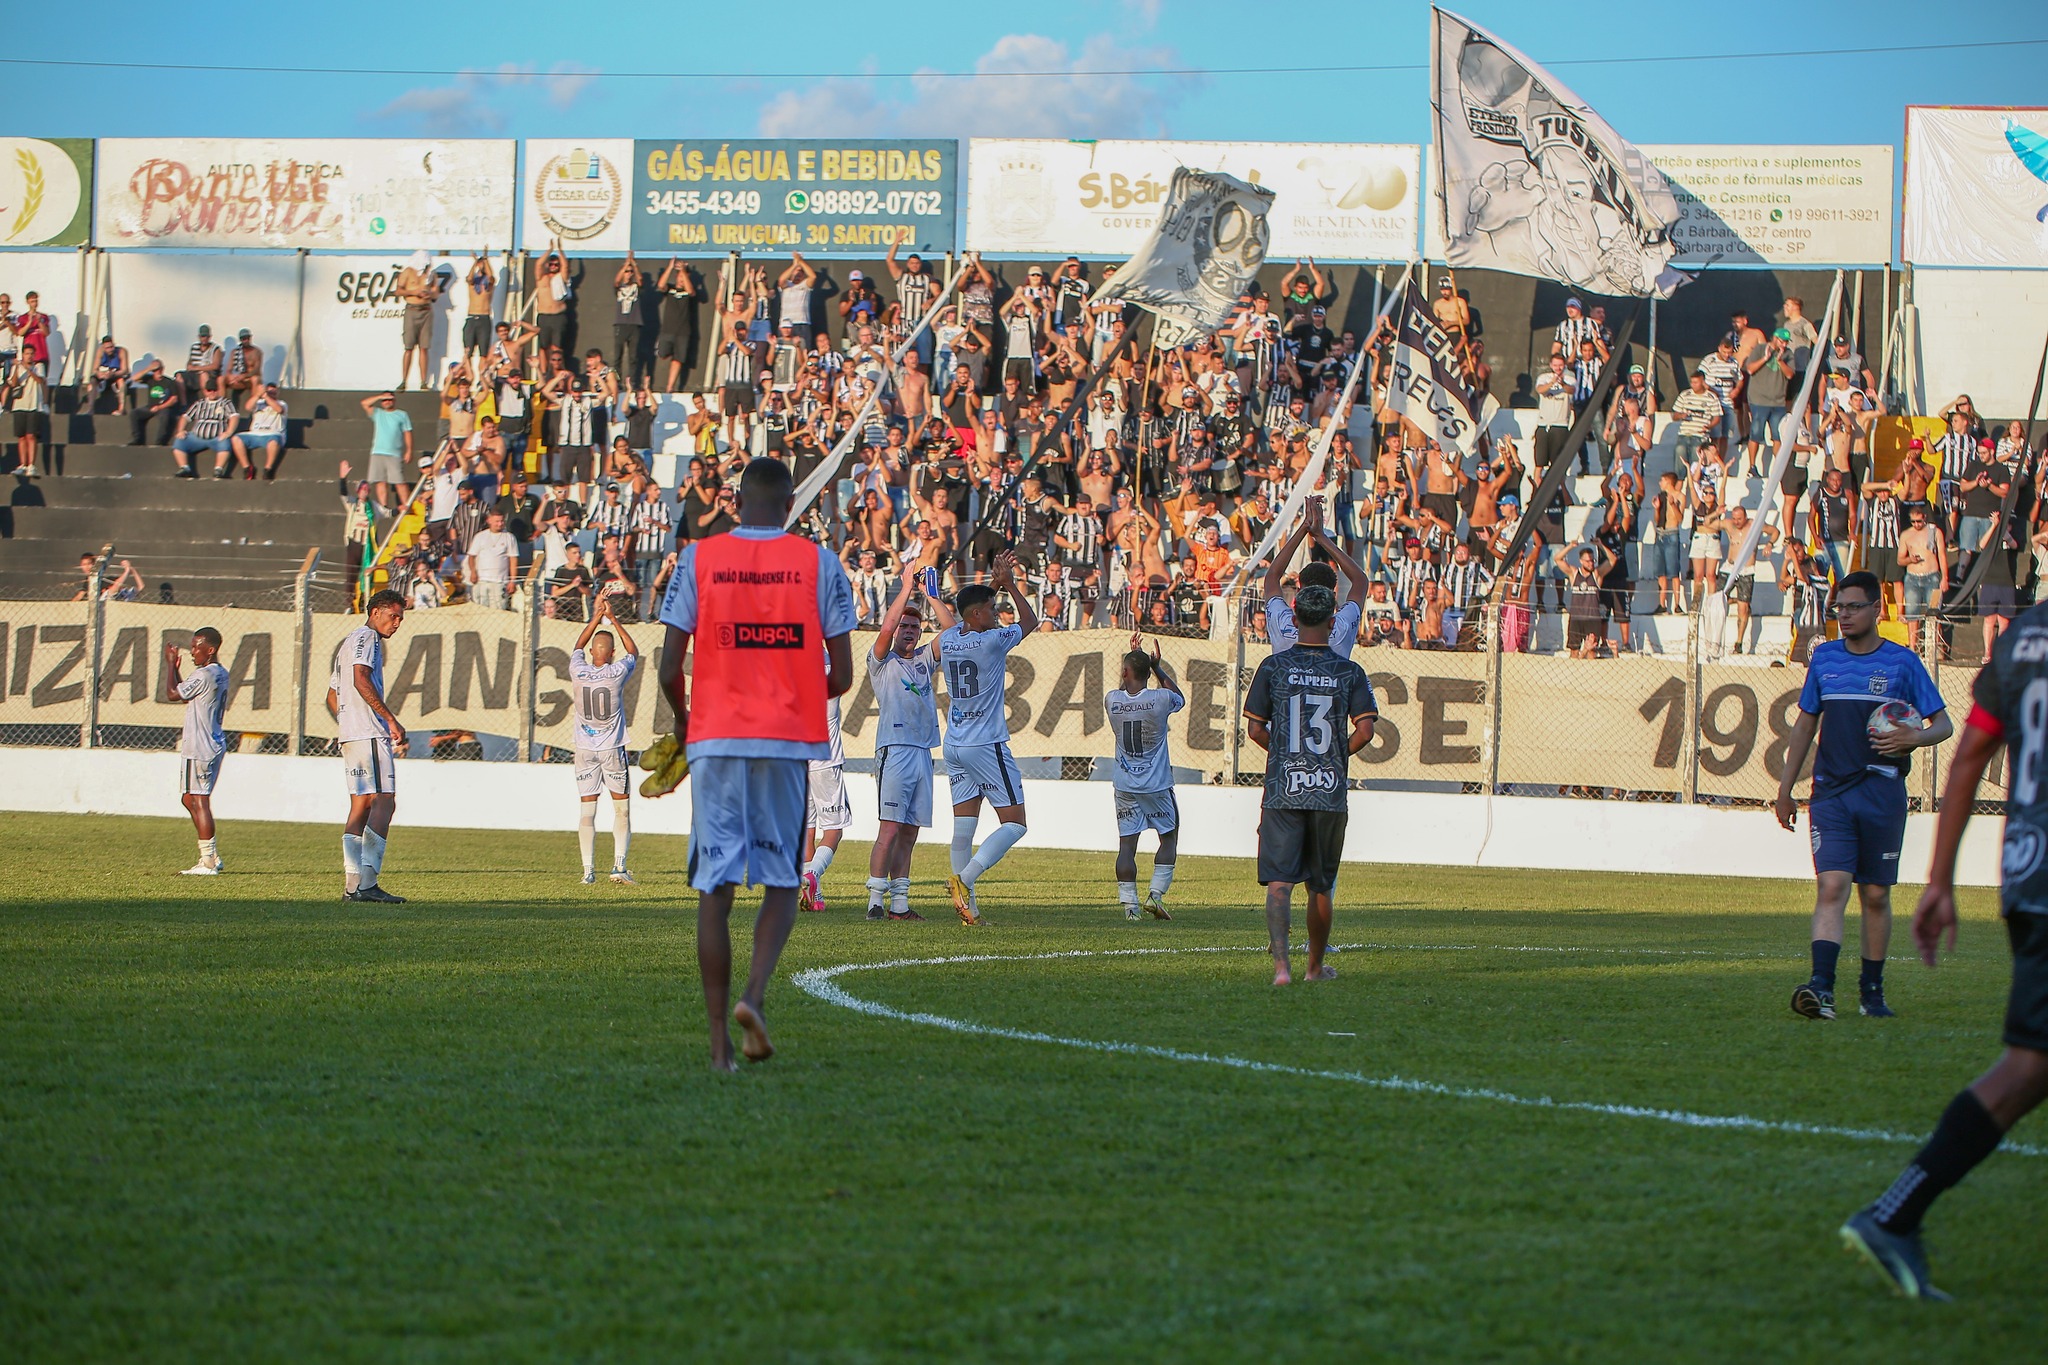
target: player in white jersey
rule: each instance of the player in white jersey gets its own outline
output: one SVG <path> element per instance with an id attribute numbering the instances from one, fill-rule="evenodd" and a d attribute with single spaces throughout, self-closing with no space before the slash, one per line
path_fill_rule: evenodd
<path id="1" fill-rule="evenodd" d="M 636 645 L 630 633 L 619 627 L 616 634 L 623 642 L 624 658 L 615 658 L 614 631 L 599 629 L 606 621 L 615 625 L 612 594 L 601 596 L 570 657 L 575 736 L 574 768 L 580 803 L 578 834 L 584 885 L 593 884 L 597 804 L 601 790 L 611 794 L 614 864 L 610 874 L 611 882 L 630 885 L 636 882 L 626 867 L 631 839 L 628 776 L 625 748 L 624 690 L 640 662 Z"/>
<path id="2" fill-rule="evenodd" d="M 920 596 L 916 586 L 921 570 L 914 564 L 904 567 L 901 586 L 881 622 L 878 637 L 867 659 L 875 705 L 879 831 L 870 856 L 867 919 L 922 920 L 909 905 L 909 869 L 920 830 L 932 824 L 933 748 L 940 740 L 934 680 L 940 666 L 933 646 L 922 644 L 925 610 L 929 609 L 942 630 L 951 628 L 956 618 L 940 599 Z"/>
<path id="3" fill-rule="evenodd" d="M 943 745 L 954 815 L 948 890 L 960 919 L 970 927 L 983 924 L 974 894 L 975 882 L 1027 833 L 1020 773 L 1009 751 L 1005 690 L 1007 653 L 1037 628 L 1038 619 L 1027 595 L 1018 588 L 1016 555 L 1006 551 L 996 559 L 994 586 L 971 584 L 956 594 L 957 623 L 940 634 L 934 645 L 948 691 L 948 719 Z M 972 844 L 984 796 L 994 805 L 999 824 L 975 850 Z M 1018 619 L 1006 627 L 997 622 L 996 590 L 1008 593 Z"/>
<path id="4" fill-rule="evenodd" d="M 215 660 L 223 639 L 216 629 L 204 626 L 193 633 L 190 645 L 195 670 L 189 677 L 180 675 L 180 649 L 174 644 L 165 645 L 165 701 L 185 703 L 181 737 L 181 801 L 193 821 L 199 849 L 199 861 L 183 874 L 213 876 L 224 870 L 217 851 L 215 823 L 210 802 L 226 747 L 222 723 L 228 697 L 229 673 Z"/>
<path id="5" fill-rule="evenodd" d="M 1156 645 L 1146 654 L 1139 634 L 1133 633 L 1130 650 L 1122 660 L 1119 688 L 1107 694 L 1106 707 L 1115 747 L 1112 777 L 1119 836 L 1115 867 L 1119 901 L 1128 920 L 1139 920 L 1147 913 L 1160 920 L 1170 920 L 1163 898 L 1173 879 L 1179 830 L 1169 745 L 1168 718 L 1185 707 L 1185 699 Z M 1148 827 L 1159 835 L 1149 890 L 1141 908 L 1136 888 L 1138 839 Z M 1147 686 L 1155 674 L 1162 687 Z"/>
<path id="6" fill-rule="evenodd" d="M 365 625 L 348 634 L 337 651 L 326 702 L 335 719 L 350 805 L 343 835 L 344 901 L 401 904 L 405 901 L 377 884 L 395 806 L 395 757 L 406 752 L 406 733 L 385 702 L 383 676 L 384 644 L 401 626 L 406 608 L 405 596 L 388 588 L 370 596 Z"/>
<path id="7" fill-rule="evenodd" d="M 828 757 L 809 761 L 807 773 L 807 795 L 805 857 L 799 883 L 799 911 L 823 913 L 827 909 L 819 882 L 836 855 L 836 851 L 851 820 L 851 809 L 844 781 L 844 760 L 839 697 L 827 696 Z M 825 656 L 825 669 L 830 674 L 830 655 Z"/>
<path id="8" fill-rule="evenodd" d="M 1321 524 L 1321 501 L 1309 499 L 1295 528 L 1272 559 L 1263 583 L 1267 632 L 1273 653 L 1281 652 L 1298 644 L 1299 636 L 1292 604 L 1281 593 L 1286 570 L 1305 539 L 1310 539 L 1328 555 L 1328 562 L 1312 561 L 1302 566 L 1297 575 L 1298 587 L 1319 585 L 1336 591 L 1337 571 L 1341 570 L 1349 586 L 1348 598 L 1339 607 L 1331 623 L 1329 648 L 1340 657 L 1349 657 L 1359 638 L 1363 604 L 1370 588 L 1368 577 L 1328 535 Z"/>

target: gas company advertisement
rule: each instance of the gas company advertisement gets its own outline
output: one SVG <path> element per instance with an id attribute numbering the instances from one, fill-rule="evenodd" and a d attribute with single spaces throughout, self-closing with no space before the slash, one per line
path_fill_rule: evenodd
<path id="1" fill-rule="evenodd" d="M 147 139 L 102 139 L 98 144 L 96 241 L 104 247 L 208 248 L 239 247 L 382 250 L 504 248 L 512 241 L 516 143 L 509 140 L 434 141 L 399 139 Z"/>
<path id="2" fill-rule="evenodd" d="M 634 142 L 630 242 L 634 251 L 649 254 L 726 251 L 874 256 L 900 241 L 906 251 L 940 255 L 954 248 L 958 204 L 957 141 L 869 140 L 642 141 Z"/>
<path id="3" fill-rule="evenodd" d="M 969 151 L 967 248 L 994 253 L 1128 257 L 1149 237 L 1177 167 L 1227 173 L 1273 190 L 1268 257 L 1279 259 L 1310 257 L 1333 261 L 1405 261 L 1413 255 L 1418 231 L 1420 148 L 1410 144 L 1264 143 L 1023 139 L 973 139 Z"/>

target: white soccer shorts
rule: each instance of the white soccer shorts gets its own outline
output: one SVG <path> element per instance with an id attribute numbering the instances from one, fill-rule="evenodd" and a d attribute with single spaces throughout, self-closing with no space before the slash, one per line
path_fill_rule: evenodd
<path id="1" fill-rule="evenodd" d="M 878 816 L 883 821 L 928 828 L 932 825 L 934 763 L 930 749 L 911 745 L 894 745 L 877 749 Z"/>
<path id="2" fill-rule="evenodd" d="M 340 749 L 343 762 L 346 790 L 350 796 L 385 794 L 395 794 L 396 787 L 394 755 L 389 738 L 375 738 L 341 742 Z"/>
<path id="3" fill-rule="evenodd" d="M 202 759 L 187 757 L 181 759 L 180 794 L 209 795 L 213 792 L 225 754 L 218 754 L 209 759 Z"/>
<path id="4" fill-rule="evenodd" d="M 628 772 L 624 749 L 588 750 L 579 748 L 574 751 L 574 770 L 579 797 L 594 798 L 607 791 L 616 798 L 628 793 Z"/>
<path id="5" fill-rule="evenodd" d="M 1152 792 L 1127 792 L 1119 790 L 1113 793 L 1120 837 L 1136 836 L 1149 828 L 1163 835 L 1173 833 L 1178 827 L 1177 803 L 1173 790 Z"/>
<path id="6" fill-rule="evenodd" d="M 952 746 L 949 742 L 943 748 L 953 803 L 957 804 L 978 797 L 984 797 L 998 808 L 1022 805 L 1023 797 L 1020 772 L 1006 744 Z"/>
<path id="7" fill-rule="evenodd" d="M 834 764 L 828 767 L 811 767 L 808 772 L 807 809 L 807 828 L 820 831 L 843 830 L 851 825 L 851 808 L 845 784 L 843 766 Z"/>

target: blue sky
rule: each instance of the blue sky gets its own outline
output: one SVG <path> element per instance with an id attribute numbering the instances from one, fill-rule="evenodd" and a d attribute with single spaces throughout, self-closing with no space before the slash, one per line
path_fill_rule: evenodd
<path id="1" fill-rule="evenodd" d="M 1427 4 L 1312 6 L 1143 0 L 878 8 L 849 32 L 847 4 L 690 5 L 665 27 L 648 5 L 504 3 L 486 8 L 361 0 L 351 5 L 230 7 L 194 24 L 159 6 L 116 1 L 86 7 L 15 4 L 1 56 L 185 64 L 190 70 L 119 70 L 2 64 L 16 134 L 94 136 L 186 135 L 469 136 L 1019 135 L 1274 140 L 1427 141 L 1428 107 L 1423 70 L 1338 75 L 1216 74 L 1194 77 L 1088 74 L 1100 70 L 1424 64 L 1428 53 Z M 2014 47 L 2015 39 L 2048 38 L 2048 11 L 2004 0 L 1879 0 L 1834 10 L 1762 5 L 1708 10 L 1584 0 L 1565 8 L 1470 0 L 1459 11 L 1547 63 L 1626 136 L 1641 142 L 1900 142 L 1905 103 L 2004 104 L 2048 102 L 2048 46 Z M 1878 55 L 1576 65 L 1571 61 L 1895 45 L 1909 50 Z M 839 73 L 834 79 L 621 79 L 605 73 L 680 70 Z M 452 76 L 264 74 L 274 66 L 455 69 Z M 1048 79 L 1001 79 L 1004 71 L 1061 72 Z M 1966 51 L 1927 50 L 1940 43 L 1998 43 Z M 1278 17 L 1278 31 L 1263 36 L 1244 27 Z M 862 78 L 854 72 L 919 72 L 947 74 Z"/>

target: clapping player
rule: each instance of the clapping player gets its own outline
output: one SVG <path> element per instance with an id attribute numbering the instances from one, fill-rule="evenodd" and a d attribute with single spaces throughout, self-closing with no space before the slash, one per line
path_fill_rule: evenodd
<path id="1" fill-rule="evenodd" d="M 908 904 L 910 863 L 919 832 L 932 824 L 933 747 L 940 742 L 934 682 L 939 665 L 935 647 L 922 642 L 927 609 L 943 631 L 952 627 L 957 619 L 939 598 L 919 596 L 915 585 L 922 571 L 915 564 L 905 564 L 898 590 L 883 619 L 875 643 L 867 656 L 876 709 L 876 769 L 878 796 L 878 833 L 870 858 L 868 919 L 922 920 Z"/>
<path id="2" fill-rule="evenodd" d="M 955 595 L 959 621 L 939 636 L 934 647 L 947 683 L 949 706 L 943 748 L 954 805 L 949 891 L 959 918 L 970 927 L 983 924 L 974 893 L 975 882 L 1027 833 L 1021 776 L 1010 751 L 1005 691 L 1007 655 L 1038 626 L 1038 615 L 1019 584 L 1016 554 L 1005 552 L 996 561 L 993 587 L 974 583 Z M 984 796 L 994 805 L 999 824 L 975 850 L 972 846 Z M 1009 595 L 1017 620 L 1011 625 L 999 623 L 995 602 L 998 589 Z"/>
<path id="3" fill-rule="evenodd" d="M 216 660 L 222 641 L 220 633 L 210 626 L 194 630 L 190 643 L 194 672 L 188 676 L 181 676 L 179 648 L 174 644 L 165 645 L 165 701 L 185 703 L 181 734 L 181 801 L 194 823 L 200 860 L 183 875 L 217 876 L 223 869 L 216 845 L 216 828 L 210 801 L 226 748 L 222 722 L 229 691 L 229 674 Z"/>
<path id="4" fill-rule="evenodd" d="M 1110 692 L 1105 703 L 1115 748 L 1112 775 L 1119 839 L 1115 865 L 1119 901 L 1128 920 L 1138 921 L 1146 912 L 1160 920 L 1171 919 L 1163 900 L 1174 876 L 1179 828 L 1177 802 L 1174 795 L 1168 720 L 1187 703 L 1156 643 L 1149 654 L 1144 650 L 1142 636 L 1134 631 L 1129 652 L 1122 659 L 1119 688 Z M 1141 911 L 1136 884 L 1138 839 L 1148 827 L 1159 834 L 1150 886 Z M 1162 687 L 1148 686 L 1155 675 Z"/>
<path id="5" fill-rule="evenodd" d="M 580 802 L 578 834 L 583 884 L 593 884 L 597 802 L 601 791 L 609 792 L 612 800 L 614 865 L 609 879 L 616 884 L 635 884 L 627 865 L 631 837 L 628 778 L 625 756 L 624 688 L 638 666 L 638 649 L 630 633 L 616 623 L 611 594 L 597 595 L 592 617 L 579 636 L 570 658 L 574 729 L 574 770 Z M 624 658 L 615 658 L 614 632 L 623 643 Z"/>

